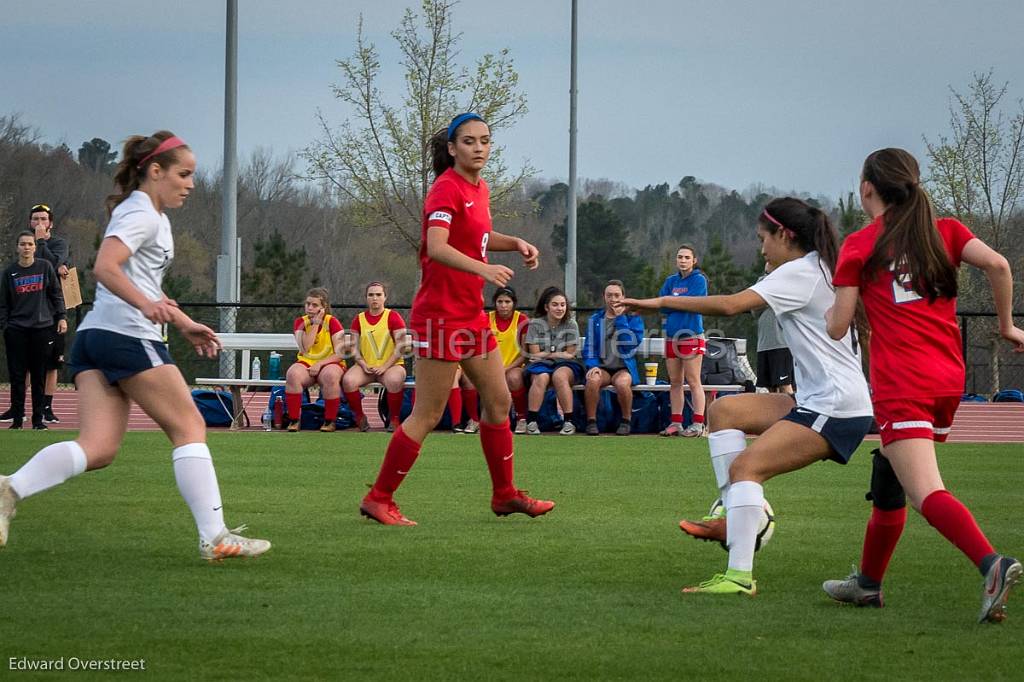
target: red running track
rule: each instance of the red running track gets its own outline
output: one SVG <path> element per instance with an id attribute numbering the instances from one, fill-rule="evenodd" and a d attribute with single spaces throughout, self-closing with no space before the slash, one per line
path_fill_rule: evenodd
<path id="1" fill-rule="evenodd" d="M 948 442 L 993 443 L 1024 443 L 1024 403 L 963 403 L 958 410 Z M 74 391 L 66 390 L 57 393 L 54 397 L 54 411 L 61 420 L 59 424 L 49 424 L 51 429 L 78 430 L 77 400 Z M 260 430 L 260 418 L 267 404 L 269 392 L 249 393 L 244 398 L 246 410 L 252 424 L 250 430 Z M 158 430 L 158 426 L 133 403 L 129 418 L 129 430 Z M 376 409 L 377 397 L 370 395 L 364 397 L 363 407 L 373 429 L 383 429 L 383 424 Z M 5 410 L 9 404 L 9 389 L 0 390 L 0 410 Z M 26 395 L 26 404 L 30 405 L 30 395 Z"/>

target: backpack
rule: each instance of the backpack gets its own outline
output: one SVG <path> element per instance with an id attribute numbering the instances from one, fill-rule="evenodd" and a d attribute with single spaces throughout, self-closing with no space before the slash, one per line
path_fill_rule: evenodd
<path id="1" fill-rule="evenodd" d="M 1018 389 L 1008 389 L 1000 391 L 993 396 L 992 402 L 1024 402 L 1024 392 Z"/>
<path id="2" fill-rule="evenodd" d="M 741 368 L 738 354 L 736 349 L 735 340 L 724 338 L 714 337 L 706 339 L 706 353 L 702 361 L 701 376 L 701 383 L 706 386 L 743 384 L 746 380 L 745 373 Z"/>
<path id="3" fill-rule="evenodd" d="M 212 427 L 229 427 L 232 422 L 232 411 L 233 407 L 231 394 L 227 392 L 202 389 L 196 389 L 191 392 L 192 398 L 206 425 Z M 243 411 L 245 426 L 249 425 L 248 415 Z"/>

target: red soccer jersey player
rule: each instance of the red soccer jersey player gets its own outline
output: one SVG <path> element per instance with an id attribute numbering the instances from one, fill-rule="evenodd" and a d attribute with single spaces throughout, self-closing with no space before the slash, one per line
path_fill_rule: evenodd
<path id="1" fill-rule="evenodd" d="M 511 399 L 505 380 L 503 364 L 483 310 L 483 282 L 506 286 L 513 273 L 508 267 L 487 263 L 487 250 L 520 252 L 528 268 L 537 268 L 538 249 L 523 240 L 495 232 L 491 226 L 488 187 L 480 174 L 490 154 L 490 130 L 478 114 L 467 113 L 455 117 L 447 128 L 434 135 L 431 142 L 435 180 L 425 200 L 420 258 L 422 270 L 421 285 L 414 299 L 410 322 L 419 359 L 416 364 L 417 397 L 411 414 L 393 434 L 376 481 L 359 508 L 362 514 L 385 525 L 416 525 L 400 512 L 392 497 L 418 457 L 422 442 L 440 420 L 460 365 L 481 396 L 480 438 L 492 482 L 492 510 L 497 514 L 523 513 L 535 518 L 554 508 L 554 502 L 531 499 L 513 484 L 513 443 L 508 417 Z"/>
<path id="2" fill-rule="evenodd" d="M 999 622 L 1005 618 L 1005 605 L 1010 589 L 1023 572 L 1020 561 L 996 553 L 967 508 L 946 489 L 938 468 L 934 444 L 947 438 L 963 387 L 964 369 L 960 337 L 955 315 L 958 265 L 963 261 L 983 269 L 992 285 L 1002 336 L 1024 351 L 1024 333 L 1013 325 L 1011 307 L 1012 279 L 1007 261 L 955 220 L 936 218 L 929 198 L 921 186 L 918 162 L 905 150 L 888 148 L 873 152 L 864 163 L 860 191 L 863 206 L 874 222 L 848 238 L 841 251 L 835 275 L 836 304 L 828 314 L 828 333 L 835 339 L 849 328 L 858 299 L 862 299 L 871 328 L 871 379 L 874 409 L 882 440 L 881 452 L 876 450 L 871 483 L 872 514 L 867 527 L 859 571 L 845 580 L 829 580 L 822 586 L 834 600 L 882 607 L 881 583 L 906 521 L 905 498 L 948 540 L 970 558 L 985 578 L 980 621 Z"/>

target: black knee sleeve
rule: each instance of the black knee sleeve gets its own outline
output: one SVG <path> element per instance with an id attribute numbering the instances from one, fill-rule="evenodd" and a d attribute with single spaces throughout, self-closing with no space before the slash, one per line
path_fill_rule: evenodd
<path id="1" fill-rule="evenodd" d="M 873 452 L 873 464 L 870 491 L 866 494 L 866 499 L 872 501 L 876 507 L 886 511 L 901 509 L 907 504 L 904 490 L 889 462 L 876 448 Z"/>

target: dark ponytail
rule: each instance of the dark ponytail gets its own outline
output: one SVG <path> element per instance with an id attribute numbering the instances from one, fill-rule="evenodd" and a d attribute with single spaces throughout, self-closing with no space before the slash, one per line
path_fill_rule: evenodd
<path id="1" fill-rule="evenodd" d="M 115 186 L 119 191 L 106 197 L 106 206 L 108 215 L 134 191 L 138 189 L 145 178 L 146 169 L 139 167 L 144 158 L 148 163 L 157 163 L 163 168 L 167 168 L 178 159 L 178 151 L 189 148 L 183 145 L 167 150 L 148 159 L 146 157 L 154 151 L 165 140 L 174 136 L 171 131 L 161 130 L 148 137 L 139 135 L 129 137 L 124 143 L 120 161 L 115 171 L 114 180 Z"/>
<path id="2" fill-rule="evenodd" d="M 957 272 L 950 259 L 936 224 L 936 215 L 929 197 L 920 184 L 920 172 L 918 162 L 910 153 L 898 148 L 885 148 L 872 153 L 864 162 L 862 180 L 871 183 L 880 199 L 887 207 L 883 217 L 882 229 L 871 255 L 865 264 L 865 271 L 870 274 L 889 269 L 895 264 L 898 271 L 893 276 L 906 280 L 918 295 L 933 303 L 937 297 L 954 298 L 957 294 Z"/>
<path id="3" fill-rule="evenodd" d="M 448 143 L 447 128 L 442 128 L 431 137 L 428 143 L 428 150 L 431 157 L 431 162 L 432 168 L 435 178 L 438 177 L 448 169 L 454 166 L 454 159 L 448 151 Z"/>

